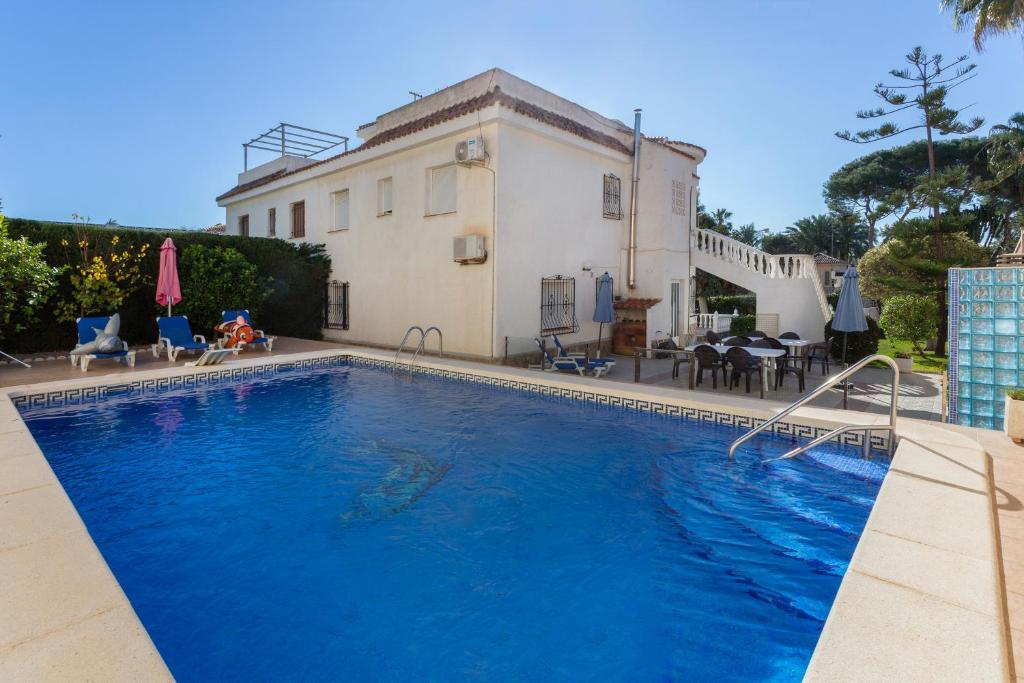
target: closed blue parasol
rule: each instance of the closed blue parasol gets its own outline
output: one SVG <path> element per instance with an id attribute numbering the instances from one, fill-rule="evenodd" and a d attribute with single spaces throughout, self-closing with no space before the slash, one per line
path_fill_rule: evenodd
<path id="1" fill-rule="evenodd" d="M 844 274 L 842 287 L 832 322 L 832 332 L 844 332 L 843 355 L 843 362 L 846 363 L 847 334 L 851 332 L 862 332 L 867 330 L 868 326 L 864 311 L 863 303 L 859 289 L 859 275 L 854 267 L 850 266 Z"/>
<path id="2" fill-rule="evenodd" d="M 603 324 L 614 322 L 613 291 L 613 280 L 606 271 L 597 281 L 596 303 L 595 310 L 592 320 L 600 323 L 599 328 L 598 355 L 600 355 L 601 342 L 603 333 Z"/>

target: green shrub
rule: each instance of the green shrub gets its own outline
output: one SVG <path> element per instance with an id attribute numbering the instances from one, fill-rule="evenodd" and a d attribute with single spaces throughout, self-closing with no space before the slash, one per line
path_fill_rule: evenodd
<path id="1" fill-rule="evenodd" d="M 913 295 L 900 295 L 889 298 L 885 301 L 879 324 L 885 334 L 887 339 L 910 342 L 918 353 L 924 354 L 921 344 L 934 335 L 939 321 L 939 311 L 935 299 Z"/>
<path id="2" fill-rule="evenodd" d="M 49 265 L 67 269 L 59 277 L 49 303 L 38 310 L 38 319 L 5 343 L 5 351 L 28 352 L 66 350 L 72 347 L 76 339 L 75 324 L 58 320 L 59 303 L 74 300 L 74 290 L 70 275 L 79 272 L 82 258 L 76 246 L 81 239 L 87 239 L 92 250 L 105 253 L 112 251 L 114 237 L 118 239 L 118 249 L 137 252 L 147 244 L 147 256 L 140 264 L 140 281 L 124 297 L 118 308 L 122 319 L 120 336 L 131 344 L 153 343 L 157 336 L 155 318 L 162 310 L 155 302 L 155 285 L 159 269 L 159 248 L 166 237 L 172 237 L 178 250 L 180 268 L 184 269 L 184 252 L 192 245 L 235 249 L 257 268 L 260 278 L 269 282 L 269 294 L 263 301 L 256 323 L 270 334 L 311 339 L 321 339 L 324 292 L 332 267 L 322 245 L 295 244 L 284 240 L 220 235 L 188 230 L 159 230 L 46 222 L 11 218 L 8 223 L 11 235 L 46 245 L 43 253 Z M 187 312 L 189 301 L 184 298 L 177 310 Z M 181 280 L 183 290 L 190 286 L 182 269 Z M 245 308 L 256 307 L 247 301 Z"/>
<path id="3" fill-rule="evenodd" d="M 756 312 L 756 297 L 752 294 L 745 295 L 726 295 L 710 296 L 706 298 L 708 311 L 712 313 L 723 313 L 730 314 L 736 311 L 741 314 L 754 315 Z"/>
<path id="4" fill-rule="evenodd" d="M 1006 394 L 1012 399 L 1010 400 L 1024 401 L 1024 389 L 1016 388 L 1006 389 Z"/>
<path id="5" fill-rule="evenodd" d="M 23 237 L 16 239 L 9 237 L 5 217 L 0 214 L 0 339 L 22 331 L 33 322 L 40 308 L 45 304 L 53 289 L 60 270 L 47 264 L 43 253 L 45 244 L 32 243 Z"/>
<path id="6" fill-rule="evenodd" d="M 847 344 L 846 361 L 851 364 L 878 351 L 878 343 L 882 336 L 881 330 L 877 323 L 871 318 L 866 318 L 869 329 L 864 332 L 852 332 L 848 333 L 838 332 L 833 333 L 831 327 L 831 320 L 826 324 L 824 332 L 826 339 L 832 338 L 831 355 L 841 361 L 843 357 L 843 349 L 844 333 L 847 338 Z"/>
<path id="7" fill-rule="evenodd" d="M 262 304 L 268 294 L 268 280 L 260 276 L 256 266 L 250 262 L 236 249 L 229 247 L 209 247 L 201 245 L 189 245 L 184 251 L 179 262 L 179 271 L 182 284 L 182 302 L 177 311 L 187 315 L 194 333 L 211 336 L 213 327 L 222 321 L 222 311 L 230 309 L 249 309 L 253 321 L 259 326 Z"/>
<path id="8" fill-rule="evenodd" d="M 744 335 L 754 331 L 756 326 L 756 317 L 753 315 L 740 315 L 732 318 L 730 325 L 730 335 Z"/>

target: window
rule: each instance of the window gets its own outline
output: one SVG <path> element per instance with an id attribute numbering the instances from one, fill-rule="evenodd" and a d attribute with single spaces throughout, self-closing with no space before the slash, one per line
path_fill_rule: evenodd
<path id="1" fill-rule="evenodd" d="M 305 236 L 305 219 L 304 202 L 298 202 L 291 205 L 291 238 L 301 238 Z"/>
<path id="2" fill-rule="evenodd" d="M 268 211 L 267 220 L 268 232 L 267 230 L 268 237 L 272 237 L 276 236 L 276 208 L 269 208 Z"/>
<path id="3" fill-rule="evenodd" d="M 603 215 L 605 218 L 622 219 L 621 200 L 621 179 L 612 174 L 605 174 L 603 182 Z"/>
<path id="4" fill-rule="evenodd" d="M 578 331 L 579 327 L 575 314 L 575 279 L 559 275 L 542 279 L 541 286 L 541 335 L 562 334 L 568 334 Z"/>
<path id="5" fill-rule="evenodd" d="M 392 178 L 389 177 L 378 180 L 377 195 L 377 212 L 378 216 L 391 215 L 393 211 L 392 194 Z"/>
<path id="6" fill-rule="evenodd" d="M 240 236 L 249 237 L 249 215 L 243 215 L 238 218 L 238 231 Z"/>
<path id="7" fill-rule="evenodd" d="M 344 230 L 349 228 L 349 190 L 341 190 L 332 194 L 332 230 Z"/>
<path id="8" fill-rule="evenodd" d="M 427 215 L 447 213 L 456 211 L 456 167 L 451 165 L 430 169 L 428 173 L 428 196 Z"/>

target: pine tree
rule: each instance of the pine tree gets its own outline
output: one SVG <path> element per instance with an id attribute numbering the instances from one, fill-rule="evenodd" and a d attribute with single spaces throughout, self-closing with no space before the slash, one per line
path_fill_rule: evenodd
<path id="1" fill-rule="evenodd" d="M 890 75 L 898 81 L 893 85 L 878 83 L 873 92 L 885 102 L 885 106 L 857 112 L 857 118 L 864 120 L 888 119 L 874 128 L 852 133 L 848 130 L 835 133 L 841 139 L 860 144 L 865 144 L 887 139 L 915 130 L 924 130 L 928 156 L 928 178 L 920 187 L 921 194 L 927 197 L 933 220 L 931 235 L 934 258 L 940 263 L 944 261 L 942 214 L 941 210 L 943 185 L 948 176 L 940 176 L 937 169 L 934 142 L 935 135 L 964 135 L 976 131 L 984 123 L 980 117 L 966 122 L 959 119 L 963 109 L 954 109 L 947 104 L 947 96 L 950 90 L 973 78 L 976 65 L 968 63 L 965 54 L 944 65 L 941 54 L 929 55 L 920 47 L 916 47 L 904 57 L 908 67 L 890 70 Z M 948 311 L 946 289 L 942 288 L 935 297 L 941 314 L 937 332 L 937 353 L 944 353 L 947 334 Z M 907 111 L 915 112 L 918 118 L 910 125 L 904 127 L 888 118 Z M 873 242 L 874 235 L 869 235 L 869 241 Z"/>

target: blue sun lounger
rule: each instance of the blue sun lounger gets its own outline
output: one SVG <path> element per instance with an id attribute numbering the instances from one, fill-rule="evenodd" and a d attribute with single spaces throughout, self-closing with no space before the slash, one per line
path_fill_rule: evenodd
<path id="1" fill-rule="evenodd" d="M 610 359 L 599 359 L 602 363 L 592 358 L 588 363 L 584 357 L 566 356 L 552 357 L 538 338 L 534 340 L 544 353 L 547 363 L 551 366 L 548 371 L 575 372 L 584 377 L 587 371 L 592 372 L 594 377 L 598 378 L 607 373 L 616 363 Z"/>
<path id="2" fill-rule="evenodd" d="M 159 333 L 158 343 L 152 345 L 151 349 L 154 357 L 158 357 L 161 350 L 166 350 L 169 361 L 175 361 L 179 352 L 184 351 L 204 351 L 214 348 L 214 344 L 207 343 L 204 335 L 194 335 L 191 330 L 189 322 L 185 315 L 158 317 L 157 322 Z"/>
<path id="3" fill-rule="evenodd" d="M 131 367 L 135 367 L 135 351 L 129 349 L 127 343 L 122 341 L 123 350 L 107 353 L 96 352 L 80 355 L 69 355 L 70 361 L 73 366 L 78 364 L 82 372 L 86 372 L 91 360 L 110 359 L 116 359 Z M 77 318 L 78 346 L 83 346 L 92 342 L 96 339 L 96 329 L 104 330 L 110 320 L 111 316 L 94 316 Z"/>
<path id="4" fill-rule="evenodd" d="M 571 357 L 581 359 L 585 359 L 585 354 L 577 353 L 571 353 L 567 352 L 556 335 L 552 335 L 553 341 L 559 352 L 559 357 Z M 601 364 L 606 365 L 610 363 L 614 366 L 615 362 L 614 359 L 596 357 L 598 358 L 590 358 L 590 361 L 595 364 Z"/>
<path id="5" fill-rule="evenodd" d="M 272 351 L 272 347 L 276 338 L 267 336 L 263 330 L 255 328 L 252 323 L 249 310 L 247 309 L 240 309 L 236 310 L 228 310 L 222 311 L 222 322 L 234 321 L 238 316 L 242 316 L 250 327 L 253 327 L 253 331 L 257 338 L 250 342 L 240 342 L 236 348 L 241 349 L 248 345 L 262 345 L 266 351 Z M 225 335 L 218 343 L 221 347 L 230 337 L 230 335 Z"/>

